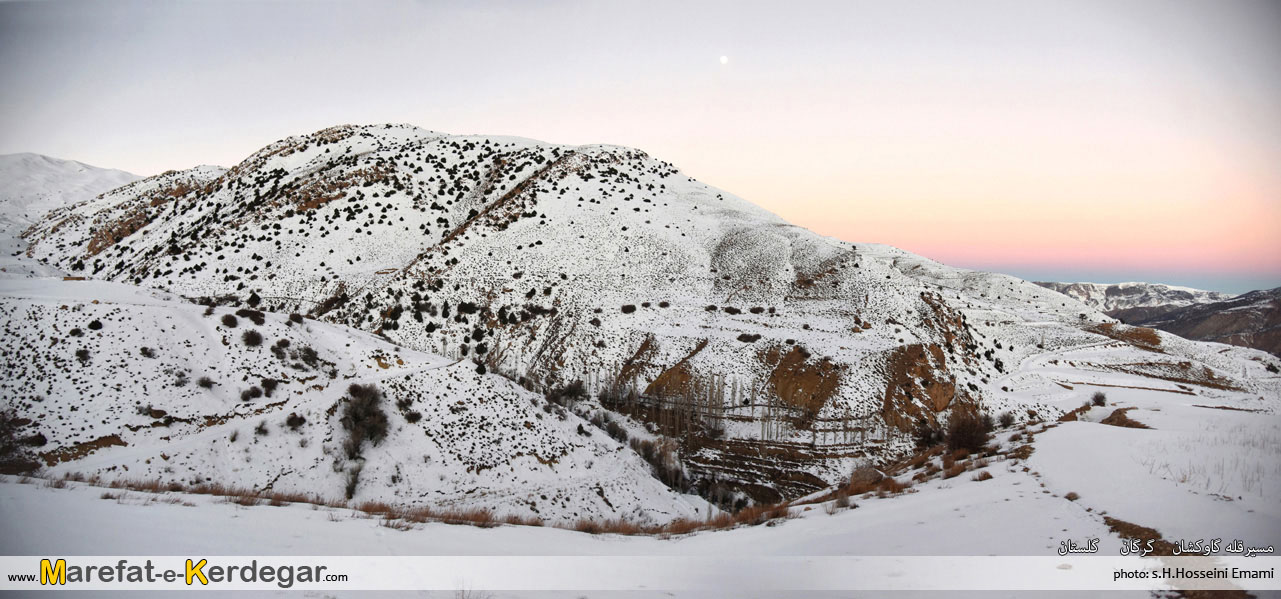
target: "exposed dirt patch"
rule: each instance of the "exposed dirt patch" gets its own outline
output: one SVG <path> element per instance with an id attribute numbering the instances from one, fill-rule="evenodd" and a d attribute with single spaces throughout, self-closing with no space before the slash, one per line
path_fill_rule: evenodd
<path id="1" fill-rule="evenodd" d="M 197 189 L 185 181 L 181 181 L 170 187 L 162 189 L 152 194 L 149 203 L 149 207 L 158 207 L 170 201 L 186 196 Z"/>
<path id="2" fill-rule="evenodd" d="M 166 205 L 200 191 L 188 181 L 176 181 L 168 186 L 144 193 L 135 200 L 129 203 L 129 207 L 119 216 L 114 218 L 104 213 L 102 219 L 95 218 L 92 236 L 89 241 L 86 248 L 89 256 L 94 256 L 111 247 L 151 223 L 155 216 L 164 211 Z"/>
<path id="3" fill-rule="evenodd" d="M 1152 428 L 1142 423 L 1128 418 L 1127 412 L 1134 409 L 1133 407 L 1115 409 L 1109 416 L 1100 421 L 1101 424 L 1128 428 L 1149 429 Z"/>
<path id="4" fill-rule="evenodd" d="M 1164 539 L 1157 530 L 1104 515 L 1104 521 L 1108 526 L 1110 531 L 1125 539 L 1137 540 L 1146 548 L 1151 544 L 1152 550 L 1150 555 L 1171 557 L 1175 555 L 1174 551 L 1175 545 Z M 1178 596 L 1190 599 L 1217 599 L 1222 598 L 1233 599 L 1254 597 L 1255 596 L 1240 589 L 1228 590 L 1184 590 L 1178 592 Z"/>
<path id="5" fill-rule="evenodd" d="M 388 357 L 380 353 L 377 353 L 372 356 L 380 369 L 388 369 L 392 367 L 392 363 L 388 358 Z M 405 365 L 403 359 L 396 356 L 395 361 L 396 365 L 401 366 Z"/>
<path id="6" fill-rule="evenodd" d="M 1067 422 L 1078 421 L 1080 415 L 1089 410 L 1092 407 L 1088 405 L 1083 405 L 1063 414 L 1058 419 L 1059 422 Z"/>
<path id="7" fill-rule="evenodd" d="M 52 467 L 58 463 L 80 459 L 100 449 L 115 446 L 128 446 L 116 433 L 90 441 L 63 447 L 39 454 L 48 466 Z"/>
<path id="8" fill-rule="evenodd" d="M 1029 443 L 1020 446 L 1009 451 L 1007 455 L 1010 459 L 1026 460 L 1031 456 L 1034 451 L 1034 447 Z"/>
<path id="9" fill-rule="evenodd" d="M 243 414 L 232 413 L 221 415 L 206 415 L 203 422 L 197 430 L 202 430 L 205 428 L 222 424 L 236 418 L 247 418 L 261 414 L 287 404 L 288 399 L 277 402 L 269 403 L 257 408 L 250 412 Z M 337 407 L 337 402 L 330 409 L 327 415 L 332 416 Z M 315 386 L 316 390 L 323 390 L 322 386 Z"/>
<path id="10" fill-rule="evenodd" d="M 1089 331 L 1120 341 L 1127 343 L 1138 348 L 1156 352 L 1163 352 L 1159 336 L 1154 329 L 1143 327 L 1135 327 L 1110 323 L 1105 323 L 1088 327 Z"/>
<path id="11" fill-rule="evenodd" d="M 647 335 L 635 352 L 623 363 L 617 376 L 616 383 L 620 385 L 632 380 L 640 375 L 643 368 L 649 365 L 657 349 L 657 344 L 653 335 Z"/>
<path id="12" fill-rule="evenodd" d="M 938 295 L 928 292 L 922 292 L 920 296 L 922 300 L 931 311 L 931 318 L 926 319 L 925 323 L 940 333 L 945 340 L 944 347 L 949 353 L 953 353 L 957 347 L 962 348 L 975 345 L 973 339 L 963 315 L 950 307 Z M 968 352 L 962 352 L 962 358 L 968 364 L 974 357 Z"/>
<path id="13" fill-rule="evenodd" d="M 1254 413 L 1263 413 L 1264 410 L 1251 409 L 1231 407 L 1229 406 L 1217 406 L 1195 405 L 1193 407 L 1234 411 Z"/>
<path id="14" fill-rule="evenodd" d="M 1104 515 L 1104 521 L 1111 531 L 1123 539 L 1139 540 L 1146 547 L 1150 540 L 1153 549 L 1150 555 L 1163 556 L 1174 556 L 1175 545 L 1163 539 L 1162 535 L 1157 530 Z"/>
<path id="15" fill-rule="evenodd" d="M 830 257 L 808 269 L 803 269 L 800 264 L 795 264 L 795 275 L 792 285 L 794 293 L 791 297 L 799 299 L 814 299 L 828 295 L 827 291 L 838 285 L 841 279 L 839 277 L 829 285 L 826 280 L 833 277 L 852 264 L 857 264 L 857 256 L 853 248 L 847 251 Z"/>
<path id="16" fill-rule="evenodd" d="M 369 185 L 377 183 L 391 183 L 394 178 L 394 172 L 391 167 L 384 165 L 376 165 L 370 168 L 363 168 L 348 172 L 339 177 L 332 177 L 322 171 L 304 181 L 294 182 L 285 187 L 286 193 L 280 194 L 279 198 L 274 198 L 273 204 L 278 205 L 284 201 L 294 202 L 299 212 L 314 210 L 332 201 L 346 197 L 346 190 L 361 185 Z"/>
<path id="17" fill-rule="evenodd" d="M 346 284 L 340 281 L 332 295 L 319 303 L 316 307 L 311 310 L 310 314 L 317 318 L 346 303 L 349 299 L 346 289 Z"/>

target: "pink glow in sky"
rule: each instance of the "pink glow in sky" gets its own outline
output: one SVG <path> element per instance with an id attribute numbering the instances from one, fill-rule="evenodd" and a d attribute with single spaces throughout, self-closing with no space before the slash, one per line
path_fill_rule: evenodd
<path id="1" fill-rule="evenodd" d="M 1281 285 L 1281 40 L 1281 3 L 1245 0 L 1220 3 L 1182 0 L 926 2 L 471 3 L 379 2 L 368 5 L 316 3 L 0 3 L 0 152 L 32 151 L 145 174 L 209 163 L 231 165 L 276 139 L 341 123 L 407 122 L 443 132 L 521 135 L 561 144 L 610 143 L 639 147 L 702 180 L 764 206 L 795 223 L 848 241 L 889 243 L 950 264 L 1002 271 L 1033 279 L 1150 280 L 1230 291 Z"/>

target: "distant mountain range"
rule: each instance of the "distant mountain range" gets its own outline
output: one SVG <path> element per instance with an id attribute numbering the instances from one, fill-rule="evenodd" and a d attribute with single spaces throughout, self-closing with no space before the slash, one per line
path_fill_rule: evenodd
<path id="1" fill-rule="evenodd" d="M 1036 282 L 1042 286 L 1063 293 L 1128 324 L 1157 328 L 1192 340 L 1211 341 L 1254 348 L 1281 356 L 1281 288 L 1255 291 L 1238 296 L 1216 292 L 1161 284 L 1134 282 L 1114 284 Z"/>
<path id="2" fill-rule="evenodd" d="M 1070 296 L 1094 308 L 1127 322 L 1144 320 L 1182 307 L 1230 299 L 1233 295 L 1210 291 L 1155 283 L 1129 282 L 1116 284 L 1037 282 L 1037 284 Z"/>
<path id="3" fill-rule="evenodd" d="M 1222 301 L 1190 305 L 1135 324 L 1161 329 L 1189 339 L 1217 342 L 1256 348 L 1281 357 L 1281 287 L 1268 290 L 1255 291 Z"/>

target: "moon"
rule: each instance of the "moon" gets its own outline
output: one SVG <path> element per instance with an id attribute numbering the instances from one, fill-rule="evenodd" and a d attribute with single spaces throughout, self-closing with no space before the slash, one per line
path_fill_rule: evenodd
<path id="1" fill-rule="evenodd" d="M 729 57 L 724 55 L 723 55 L 718 58 L 720 59 L 719 60 L 720 64 L 724 65 L 728 63 L 729 61 Z"/>

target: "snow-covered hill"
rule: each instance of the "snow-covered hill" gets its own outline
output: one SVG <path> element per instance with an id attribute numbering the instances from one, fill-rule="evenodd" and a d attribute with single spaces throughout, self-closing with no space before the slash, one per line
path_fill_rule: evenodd
<path id="1" fill-rule="evenodd" d="M 862 462 L 884 463 L 909 451 L 917 424 L 936 425 L 958 410 L 1014 411 L 1021 420 L 1053 420 L 1063 409 L 1014 394 L 1000 381 L 1043 352 L 1112 344 L 1138 351 L 1127 370 L 1250 391 L 1259 384 L 1246 375 L 1257 356 L 1195 345 L 1144 329 L 1133 329 L 1056 292 L 1009 276 L 952 268 L 888 246 L 844 243 L 794 226 L 735 196 L 692 180 L 671 165 L 637 150 L 612 146 L 560 146 L 519 138 L 446 135 L 403 125 L 336 127 L 274 143 L 228 170 L 204 167 L 152 177 L 78 205 L 55 210 L 31 230 L 29 255 L 78 275 L 152 287 L 189 296 L 220 296 L 280 313 L 303 312 L 328 322 L 365 330 L 408 348 L 473 361 L 533 388 L 546 391 L 581 381 L 602 407 L 646 421 L 656 432 L 681 441 L 684 462 L 697 478 L 723 483 L 759 502 L 799 496 L 824 488 Z"/>
<path id="2" fill-rule="evenodd" d="M 22 275 L 34 267 L 37 271 L 43 268 L 28 261 L 16 260 L 12 255 L 26 249 L 26 244 L 20 240 L 20 233 L 51 210 L 85 200 L 139 179 L 136 175 L 119 170 L 100 168 L 78 162 L 29 153 L 0 155 L 0 271 L 7 276 Z"/>
<path id="3" fill-rule="evenodd" d="M 460 510 L 481 509 L 554 523 L 623 518 L 633 521 L 663 523 L 677 517 L 706 516 L 709 508 L 700 498 L 675 494 L 650 474 L 650 467 L 638 455 L 569 410 L 559 407 L 499 376 L 478 374 L 474 365 L 398 347 L 367 333 L 306 319 L 245 309 L 202 307 L 164 293 L 119 283 L 41 279 L 4 279 L 0 281 L 0 318 L 6 374 L 0 378 L 0 393 L 26 421 L 22 437 L 38 439 L 36 450 L 48 474 L 78 473 L 110 480 L 156 481 L 191 487 L 210 484 L 348 500 Z M 385 438 L 349 447 L 348 407 L 357 393 L 352 385 L 378 389 L 386 396 L 376 402 L 385 419 Z"/>

